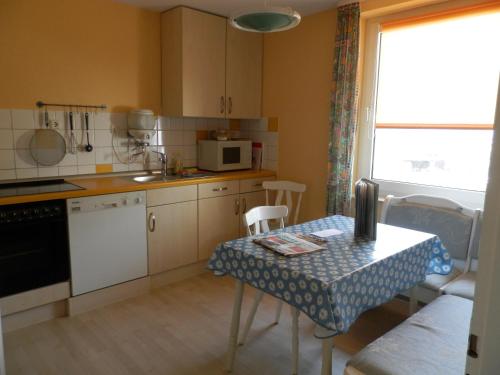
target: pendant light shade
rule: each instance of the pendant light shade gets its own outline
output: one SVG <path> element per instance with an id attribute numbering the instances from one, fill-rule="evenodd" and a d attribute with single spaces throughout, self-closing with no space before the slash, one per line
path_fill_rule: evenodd
<path id="1" fill-rule="evenodd" d="M 233 27 L 244 31 L 265 33 L 282 31 L 290 29 L 296 26 L 300 23 L 301 17 L 299 13 L 290 8 L 276 7 L 266 7 L 264 8 L 248 11 L 237 12 L 230 17 L 230 21 Z"/>

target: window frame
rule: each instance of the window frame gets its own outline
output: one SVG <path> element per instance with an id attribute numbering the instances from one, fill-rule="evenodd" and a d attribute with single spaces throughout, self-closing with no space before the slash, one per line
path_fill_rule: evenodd
<path id="1" fill-rule="evenodd" d="M 381 24 L 389 21 L 427 14 L 453 8 L 461 4 L 441 5 L 429 6 L 389 15 L 366 19 L 364 34 L 365 34 L 363 60 L 363 68 L 361 73 L 362 83 L 360 92 L 358 126 L 358 136 L 356 158 L 354 173 L 355 178 L 366 177 L 372 178 L 376 126 L 375 121 L 376 95 L 379 65 L 379 58 L 381 39 Z M 383 198 L 388 195 L 402 196 L 414 194 L 422 194 L 446 197 L 471 208 L 483 208 L 484 204 L 485 192 L 474 191 L 452 188 L 424 185 L 402 182 L 373 179 L 379 186 L 379 197 Z M 472 2 L 459 2 L 466 5 Z"/>

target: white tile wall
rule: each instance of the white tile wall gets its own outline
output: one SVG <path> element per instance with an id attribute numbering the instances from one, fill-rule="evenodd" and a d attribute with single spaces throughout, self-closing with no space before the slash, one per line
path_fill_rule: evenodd
<path id="1" fill-rule="evenodd" d="M 35 129 L 34 122 L 34 115 L 35 111 L 31 110 L 21 109 L 11 109 L 12 127 L 15 129 Z"/>
<path id="2" fill-rule="evenodd" d="M 137 150 L 133 141 L 127 135 L 127 113 L 104 113 L 90 114 L 90 142 L 94 148 L 90 154 L 82 149 L 86 142 L 86 138 L 83 115 L 75 112 L 75 135 L 78 146 L 75 154 L 67 153 L 61 163 L 50 167 L 38 165 L 33 159 L 29 151 L 29 144 L 36 129 L 44 126 L 44 111 L 21 109 L 0 109 L 0 181 L 14 179 L 41 177 L 66 176 L 95 173 L 97 164 L 112 164 L 113 172 L 119 172 L 158 168 L 160 164 L 156 155 L 152 154 L 144 159 L 143 155 L 131 157 Z M 206 130 L 229 129 L 229 121 L 222 119 L 188 118 L 174 118 L 160 117 L 157 135 L 152 140 L 150 150 L 166 151 L 169 158 L 169 166 L 174 167 L 176 158 L 181 158 L 185 167 L 197 166 L 196 130 Z M 277 168 L 277 133 L 267 133 L 267 120 L 242 120 L 241 136 L 263 142 L 265 146 L 264 156 L 268 166 L 273 169 Z M 58 122 L 58 130 L 69 143 L 70 134 L 67 114 L 61 111 L 49 111 L 49 119 Z"/>
<path id="3" fill-rule="evenodd" d="M 12 128 L 11 111 L 8 109 L 0 109 L 0 129 L 10 129 Z"/>
<path id="4" fill-rule="evenodd" d="M 248 138 L 255 142 L 261 142 L 263 146 L 263 169 L 267 169 L 277 171 L 278 169 L 279 152 L 278 148 L 279 140 L 279 132 L 268 132 L 268 122 L 266 118 L 262 119 L 248 120 L 241 120 L 240 127 L 240 136 L 244 138 Z"/>

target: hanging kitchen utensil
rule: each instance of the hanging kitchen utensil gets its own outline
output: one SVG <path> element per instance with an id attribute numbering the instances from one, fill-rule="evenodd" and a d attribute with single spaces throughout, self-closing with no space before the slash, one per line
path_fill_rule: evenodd
<path id="1" fill-rule="evenodd" d="M 87 143 L 85 146 L 85 151 L 90 152 L 93 150 L 93 146 L 90 144 L 89 129 L 89 113 L 86 111 L 84 114 L 85 127 L 86 131 L 86 135 Z"/>
<path id="2" fill-rule="evenodd" d="M 43 128 L 35 130 L 35 133 L 31 139 L 30 144 L 30 153 L 35 161 L 44 166 L 49 166 L 57 164 L 64 158 L 66 151 L 66 143 L 63 136 L 55 130 L 51 128 L 51 123 L 47 109 L 45 107 Z"/>
<path id="3" fill-rule="evenodd" d="M 76 140 L 74 132 L 74 115 L 71 109 L 68 114 L 70 130 L 69 149 L 69 153 L 74 154 L 76 153 Z"/>

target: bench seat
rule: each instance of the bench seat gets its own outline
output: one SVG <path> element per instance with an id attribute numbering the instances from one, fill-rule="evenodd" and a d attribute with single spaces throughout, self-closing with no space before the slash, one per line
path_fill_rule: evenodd
<path id="1" fill-rule="evenodd" d="M 392 330 L 370 344 L 348 361 L 345 374 L 388 375 L 456 375 L 465 373 L 466 356 L 473 301 L 450 295 L 442 295 Z"/>
<path id="2" fill-rule="evenodd" d="M 442 290 L 443 294 L 448 294 L 472 300 L 474 299 L 475 288 L 476 278 L 476 272 L 471 271 L 461 275 L 446 285 Z"/>

